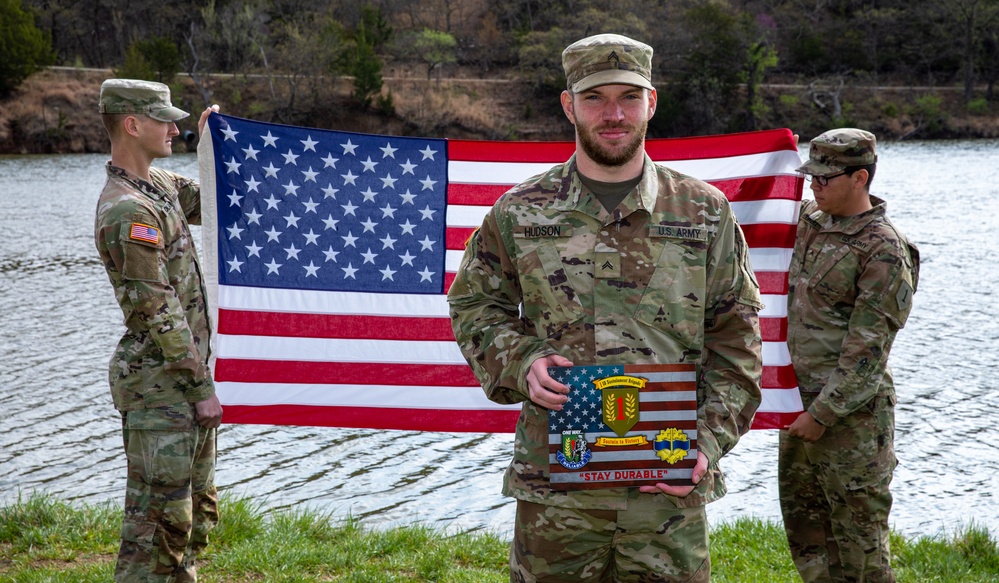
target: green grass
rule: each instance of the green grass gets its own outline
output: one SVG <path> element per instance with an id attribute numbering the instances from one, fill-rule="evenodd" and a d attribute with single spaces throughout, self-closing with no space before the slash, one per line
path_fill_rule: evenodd
<path id="1" fill-rule="evenodd" d="M 454 583 L 508 582 L 507 559 L 509 542 L 487 532 L 456 533 L 421 525 L 369 530 L 352 518 L 342 518 L 320 511 L 266 511 L 250 499 L 224 497 L 220 505 L 223 519 L 199 565 L 200 582 L 252 582 L 285 583 L 330 582 L 371 583 L 428 581 Z M 95 505 L 72 505 L 43 494 L 33 494 L 0 508 L 0 582 L 23 583 L 103 583 L 111 580 L 120 526 L 120 510 L 110 503 Z M 893 564 L 900 583 L 956 583 L 999 582 L 999 547 L 986 528 L 970 525 L 950 535 L 909 539 L 892 533 Z M 783 530 L 779 523 L 744 517 L 712 529 L 712 581 L 723 583 L 755 581 L 774 583 L 799 581 L 786 548 Z"/>

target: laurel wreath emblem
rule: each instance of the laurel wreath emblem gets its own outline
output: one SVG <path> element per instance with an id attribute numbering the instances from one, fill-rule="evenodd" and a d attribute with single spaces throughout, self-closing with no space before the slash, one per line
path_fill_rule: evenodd
<path id="1" fill-rule="evenodd" d="M 626 396 L 624 403 L 625 405 L 625 414 L 629 420 L 637 417 L 638 413 L 638 399 L 636 395 L 630 394 Z"/>

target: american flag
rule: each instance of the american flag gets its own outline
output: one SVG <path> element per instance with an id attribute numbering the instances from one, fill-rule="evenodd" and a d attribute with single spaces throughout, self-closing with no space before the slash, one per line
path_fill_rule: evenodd
<path id="1" fill-rule="evenodd" d="M 571 389 L 561 411 L 550 411 L 548 415 L 549 431 L 549 462 L 552 487 L 556 489 L 583 489 L 647 484 L 661 482 L 689 486 L 697 456 L 696 371 L 693 364 L 639 365 L 552 367 L 548 373 Z M 645 379 L 645 384 L 636 389 L 639 404 L 637 420 L 622 437 L 605 422 L 605 398 L 600 385 L 623 375 Z M 563 432 L 583 434 L 587 456 L 584 464 L 565 464 L 558 454 L 563 448 Z M 666 464 L 656 451 L 672 447 L 680 448 L 679 458 Z"/>
<path id="2" fill-rule="evenodd" d="M 132 223 L 130 231 L 130 238 L 149 242 L 157 245 L 159 241 L 159 234 L 158 229 L 141 223 Z"/>
<path id="3" fill-rule="evenodd" d="M 513 432 L 520 407 L 488 402 L 453 339 L 445 294 L 460 261 L 465 242 L 495 200 L 510 187 L 571 157 L 573 142 L 497 142 L 430 139 L 350 133 L 265 123 L 212 113 L 199 149 L 206 284 L 216 329 L 212 367 L 226 422 L 440 431 Z M 649 156 L 679 171 L 707 180 L 726 193 L 745 231 L 767 308 L 760 314 L 764 340 L 764 401 L 753 427 L 784 427 L 802 410 L 785 343 L 787 275 L 803 181 L 793 170 L 800 162 L 790 130 L 773 130 L 721 136 L 647 141 Z"/>

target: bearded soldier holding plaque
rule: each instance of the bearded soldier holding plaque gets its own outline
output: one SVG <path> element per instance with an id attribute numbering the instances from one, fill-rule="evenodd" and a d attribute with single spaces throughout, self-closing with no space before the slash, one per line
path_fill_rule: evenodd
<path id="1" fill-rule="evenodd" d="M 742 232 L 724 194 L 709 184 L 653 163 L 644 151 L 646 127 L 656 108 L 657 93 L 651 82 L 651 46 L 619 35 L 603 34 L 580 40 L 565 49 L 561 58 L 568 83 L 560 102 L 576 133 L 576 152 L 568 161 L 515 187 L 499 199 L 470 240 L 448 296 L 456 340 L 489 398 L 498 403 L 523 402 L 512 459 L 502 491 L 518 500 L 510 562 L 512 581 L 709 581 L 710 569 L 705 505 L 726 493 L 719 461 L 749 428 L 761 398 L 760 297 Z M 607 452 L 629 460 L 618 466 L 598 466 Z"/>

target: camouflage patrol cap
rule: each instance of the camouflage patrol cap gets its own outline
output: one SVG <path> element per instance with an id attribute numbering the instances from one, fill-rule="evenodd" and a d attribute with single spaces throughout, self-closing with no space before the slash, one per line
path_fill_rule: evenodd
<path id="1" fill-rule="evenodd" d="M 876 163 L 877 157 L 875 152 L 876 140 L 875 135 L 864 130 L 852 128 L 841 128 L 827 131 L 810 141 L 809 160 L 797 169 L 799 173 L 822 176 L 833 175 L 841 172 L 848 167 L 863 166 Z"/>
<path id="2" fill-rule="evenodd" d="M 108 79 L 102 83 L 100 96 L 99 109 L 101 113 L 119 113 L 144 114 L 156 120 L 164 122 L 173 122 L 189 117 L 189 113 L 175 107 L 171 104 L 169 87 L 161 83 L 140 80 L 124 79 Z"/>
<path id="3" fill-rule="evenodd" d="M 562 61 L 568 88 L 571 92 L 578 93 L 601 85 L 616 84 L 624 84 L 642 87 L 650 90 L 654 88 L 651 82 L 651 64 L 653 49 L 648 45 L 621 35 L 613 34 L 601 34 L 582 39 L 568 46 L 562 53 Z"/>

